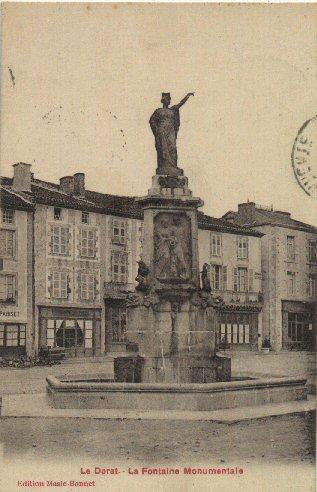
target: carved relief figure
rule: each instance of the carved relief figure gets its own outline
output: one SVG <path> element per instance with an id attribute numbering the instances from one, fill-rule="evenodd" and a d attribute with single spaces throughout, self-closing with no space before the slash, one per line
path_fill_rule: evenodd
<path id="1" fill-rule="evenodd" d="M 157 278 L 167 280 L 179 280 L 181 281 L 190 279 L 191 267 L 191 255 L 190 228 L 189 219 L 184 215 L 176 214 L 160 213 L 155 219 L 155 270 Z"/>

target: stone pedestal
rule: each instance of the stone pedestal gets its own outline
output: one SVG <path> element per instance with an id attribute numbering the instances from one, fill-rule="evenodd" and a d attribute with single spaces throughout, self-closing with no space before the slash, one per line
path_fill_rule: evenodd
<path id="1" fill-rule="evenodd" d="M 199 198 L 192 197 L 186 176 L 171 176 L 155 175 L 152 180 L 152 186 L 147 195 L 138 200 L 144 211 L 144 231 L 142 249 L 142 266 L 137 277 L 139 284 L 135 293 L 129 295 L 127 303 L 128 307 L 127 340 L 138 345 L 138 353 L 144 360 L 141 382 L 165 382 L 176 383 L 217 381 L 220 362 L 214 358 L 217 320 L 217 301 L 209 293 L 201 291 L 198 252 L 198 230 L 197 209 L 204 204 Z"/>

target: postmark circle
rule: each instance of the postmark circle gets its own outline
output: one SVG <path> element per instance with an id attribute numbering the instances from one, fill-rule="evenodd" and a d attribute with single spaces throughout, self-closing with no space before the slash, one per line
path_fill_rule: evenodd
<path id="1" fill-rule="evenodd" d="M 317 199 L 317 115 L 316 115 L 304 123 L 298 132 L 292 150 L 292 163 L 294 174 L 298 183 L 305 192 L 305 193 L 313 198 Z"/>

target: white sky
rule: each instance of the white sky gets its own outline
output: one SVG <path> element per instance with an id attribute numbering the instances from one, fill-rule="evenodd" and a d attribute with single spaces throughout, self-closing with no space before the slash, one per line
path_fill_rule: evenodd
<path id="1" fill-rule="evenodd" d="M 195 94 L 181 110 L 181 125 L 178 141 L 179 165 L 188 177 L 190 188 L 205 201 L 204 211 L 214 216 L 220 216 L 230 209 L 236 211 L 238 203 L 249 199 L 263 205 L 274 204 L 274 209 L 289 210 L 295 218 L 317 225 L 317 204 L 297 184 L 291 166 L 291 150 L 298 130 L 304 122 L 316 113 L 316 48 L 314 41 L 317 23 L 317 5 L 196 5 L 22 4 L 6 4 L 4 8 L 2 82 L 1 174 L 12 176 L 12 163 L 20 161 L 32 163 L 32 169 L 37 177 L 57 182 L 61 176 L 80 171 L 85 172 L 87 187 L 106 193 L 145 195 L 157 166 L 153 137 L 148 122 L 150 115 L 160 104 L 160 92 L 171 92 L 172 104 L 192 90 Z M 13 71 L 14 85 L 8 68 Z"/>

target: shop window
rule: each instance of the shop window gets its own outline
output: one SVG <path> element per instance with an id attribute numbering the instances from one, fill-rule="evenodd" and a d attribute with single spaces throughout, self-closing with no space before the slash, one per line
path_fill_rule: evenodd
<path id="1" fill-rule="evenodd" d="M 287 259 L 290 261 L 294 261 L 295 259 L 295 237 L 293 236 L 287 236 Z"/>
<path id="2" fill-rule="evenodd" d="M 15 232 L 10 230 L 2 229 L 0 229 L 0 256 L 3 258 L 13 258 L 14 256 L 15 242 Z"/>
<path id="3" fill-rule="evenodd" d="M 52 290 L 51 288 L 53 298 L 67 299 L 68 298 L 68 294 L 70 290 L 69 287 L 69 283 L 68 274 L 67 272 L 57 271 L 53 271 L 52 274 Z"/>
<path id="4" fill-rule="evenodd" d="M 68 226 L 52 225 L 51 228 L 51 254 L 65 256 L 69 256 L 70 252 L 70 231 Z"/>
<path id="5" fill-rule="evenodd" d="M 74 348 L 92 348 L 93 344 L 93 325 L 92 320 L 69 319 L 63 320 L 58 320 L 50 319 L 47 321 L 46 340 L 47 347 Z"/>
<path id="6" fill-rule="evenodd" d="M 92 229 L 81 228 L 80 233 L 80 256 L 86 258 L 95 258 L 96 256 L 96 230 Z"/>
<path id="7" fill-rule="evenodd" d="M 0 347 L 25 347 L 26 343 L 26 336 L 25 325 L 13 324 L 0 324 Z"/>
<path id="8" fill-rule="evenodd" d="M 2 221 L 3 223 L 12 224 L 14 223 L 15 213 L 15 211 L 11 209 L 3 209 L 2 214 Z"/>
<path id="9" fill-rule="evenodd" d="M 86 322 L 85 320 L 85 348 L 92 348 L 93 344 L 93 327 L 92 322 L 91 320 L 87 320 Z"/>
<path id="10" fill-rule="evenodd" d="M 234 269 L 234 274 L 233 285 L 234 289 L 232 289 L 236 292 L 247 292 L 248 290 L 248 269 L 243 267 L 239 267 Z"/>
<path id="11" fill-rule="evenodd" d="M 248 238 L 246 237 L 238 237 L 237 240 L 237 258 L 240 259 L 247 259 L 248 257 Z"/>
<path id="12" fill-rule="evenodd" d="M 127 316 L 127 312 L 125 307 L 112 307 L 111 312 L 112 337 L 112 342 L 124 342 L 126 339 L 126 328 Z"/>
<path id="13" fill-rule="evenodd" d="M 2 275 L 1 273 L 0 278 L 0 302 L 3 303 L 12 303 L 16 302 L 16 280 L 15 275 Z"/>
<path id="14" fill-rule="evenodd" d="M 310 332 L 312 328 L 312 314 L 303 312 L 299 313 L 292 313 L 288 312 L 288 337 L 291 341 L 296 342 L 306 342 L 310 336 Z"/>
<path id="15" fill-rule="evenodd" d="M 288 294 L 294 294 L 295 292 L 295 272 L 288 271 L 287 274 L 287 286 Z"/>
<path id="16" fill-rule="evenodd" d="M 82 215 L 81 220 L 83 224 L 89 224 L 89 213 L 87 212 L 82 212 Z"/>
<path id="17" fill-rule="evenodd" d="M 83 300 L 94 300 L 95 298 L 95 281 L 96 281 L 94 273 L 82 272 L 80 274 L 80 298 Z"/>
<path id="18" fill-rule="evenodd" d="M 126 236 L 126 221 L 115 219 L 113 219 L 112 232 L 112 237 L 113 243 L 118 244 L 126 244 L 127 237 Z"/>
<path id="19" fill-rule="evenodd" d="M 308 260 L 311 262 L 317 262 L 317 241 L 315 240 L 309 240 L 308 243 Z"/>
<path id="20" fill-rule="evenodd" d="M 225 342 L 231 345 L 241 345 L 250 344 L 250 325 L 247 323 L 221 323 L 219 328 L 218 337 L 221 344 Z"/>
<path id="21" fill-rule="evenodd" d="M 112 282 L 117 283 L 127 283 L 128 278 L 127 271 L 127 255 L 124 253 L 118 252 L 114 252 L 113 251 L 111 260 L 112 266 Z"/>
<path id="22" fill-rule="evenodd" d="M 211 234 L 211 245 L 210 243 L 211 249 L 211 256 L 221 256 L 222 244 L 221 239 L 221 235 L 217 234 Z"/>

